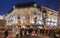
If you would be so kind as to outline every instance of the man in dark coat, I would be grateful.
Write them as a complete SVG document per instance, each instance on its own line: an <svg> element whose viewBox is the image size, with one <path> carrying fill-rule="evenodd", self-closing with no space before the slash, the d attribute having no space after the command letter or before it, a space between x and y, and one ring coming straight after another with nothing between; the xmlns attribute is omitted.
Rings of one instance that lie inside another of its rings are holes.
<svg viewBox="0 0 60 38"><path fill-rule="evenodd" d="M22 38L23 33L22 35L22 33L23 29L20 29L20 38Z"/></svg>
<svg viewBox="0 0 60 38"><path fill-rule="evenodd" d="M5 34L5 37L3 38L6 38L8 35L8 30L7 28L4 34Z"/></svg>

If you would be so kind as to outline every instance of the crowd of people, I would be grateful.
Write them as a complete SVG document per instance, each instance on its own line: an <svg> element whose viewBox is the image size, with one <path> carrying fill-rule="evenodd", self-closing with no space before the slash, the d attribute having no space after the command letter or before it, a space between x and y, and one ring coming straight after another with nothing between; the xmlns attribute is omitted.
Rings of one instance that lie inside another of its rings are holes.
<svg viewBox="0 0 60 38"><path fill-rule="evenodd" d="M19 27L16 31L16 38L18 38L19 34L20 36L20 38L22 38L22 36L26 36L33 35L37 35L38 32L37 29L33 28L35 29L31 28L21 28ZM8 36L8 29L6 29L5 34L5 38Z"/></svg>
<svg viewBox="0 0 60 38"><path fill-rule="evenodd" d="M48 34L49 37L59 38L59 37L56 37L56 34L60 34L60 31L56 32L53 29L51 29L49 31L44 29L38 29L38 28L30 28L28 27L28 28L21 28L20 27L16 30L16 38L18 38L20 36L20 38L22 38L24 36L28 37L32 35L39 35L39 34L44 34L44 31L46 34ZM8 29L6 29L6 31L5 31L5 38L8 36ZM45 31L46 31L46 32Z"/></svg>
<svg viewBox="0 0 60 38"><path fill-rule="evenodd" d="M22 36L26 36L27 37L31 35L37 35L38 32L37 29L29 28L26 29L22 28L21 30L21 27L16 35L17 37L15 38L18 38L19 35L18 35L20 31L20 38L22 38Z"/></svg>

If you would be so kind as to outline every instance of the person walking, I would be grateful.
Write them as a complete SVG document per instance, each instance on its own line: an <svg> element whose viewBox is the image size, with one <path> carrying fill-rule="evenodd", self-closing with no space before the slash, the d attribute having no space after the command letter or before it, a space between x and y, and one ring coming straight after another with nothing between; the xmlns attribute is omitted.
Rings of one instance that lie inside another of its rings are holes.
<svg viewBox="0 0 60 38"><path fill-rule="evenodd" d="M19 32L19 29L17 29L16 32L16 38L18 38L19 34L18 36Z"/></svg>
<svg viewBox="0 0 60 38"><path fill-rule="evenodd" d="M23 29L20 29L20 38L22 38L23 33L22 35L22 33Z"/></svg>
<svg viewBox="0 0 60 38"><path fill-rule="evenodd" d="M8 35L8 28L7 28L4 34L5 34L5 37L3 38L6 38Z"/></svg>
<svg viewBox="0 0 60 38"><path fill-rule="evenodd" d="M49 33L49 37L53 38L54 34L54 30L52 29L50 29Z"/></svg>

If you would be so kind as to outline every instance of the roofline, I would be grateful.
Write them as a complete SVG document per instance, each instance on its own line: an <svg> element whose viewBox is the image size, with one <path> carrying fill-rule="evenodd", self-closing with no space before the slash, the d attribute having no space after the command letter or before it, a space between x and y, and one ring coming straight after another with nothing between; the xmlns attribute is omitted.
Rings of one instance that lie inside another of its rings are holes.
<svg viewBox="0 0 60 38"><path fill-rule="evenodd" d="M15 4L15 8L19 8L30 7L35 6L33 5L37 3L34 2L31 2L27 3L23 3Z"/></svg>
<svg viewBox="0 0 60 38"><path fill-rule="evenodd" d="M59 13L59 12L49 8L44 6L41 6L41 7L52 11L53 12Z"/></svg>
<svg viewBox="0 0 60 38"><path fill-rule="evenodd" d="M18 4L18 7L17 4L14 6L13 7L9 12L8 10L8 14L14 10L15 8L19 8L18 9L21 8L33 7L37 7L38 9L42 7L38 6L34 6L35 3L33 2L29 2L31 3L24 3ZM25 4L26 4L26 5L25 6ZM30 5L29 6L29 4L30 4ZM21 6L21 5L22 5L23 6ZM19 6L20 6L20 7L19 7Z"/></svg>
<svg viewBox="0 0 60 38"><path fill-rule="evenodd" d="M13 7L10 11L9 10L7 14L11 14L9 13L11 12L15 9Z"/></svg>
<svg viewBox="0 0 60 38"><path fill-rule="evenodd" d="M20 7L16 7L17 4L15 6L13 6L13 8L8 12L8 14L13 11L15 8L18 8L19 9L19 8L35 7L41 10L42 8L44 8L52 11L58 13L58 11L55 11L56 10L51 9L44 6L34 6L35 3L34 2L30 2L30 3L21 3L21 4L18 4L18 6L20 6ZM21 6L21 5L23 5ZM26 4L26 5L25 4ZM29 5L30 4L30 5ZM27 6L26 6L27 5ZM28 5L29 5L29 6ZM24 7L25 6L25 7ZM40 8L41 8L41 9Z"/></svg>

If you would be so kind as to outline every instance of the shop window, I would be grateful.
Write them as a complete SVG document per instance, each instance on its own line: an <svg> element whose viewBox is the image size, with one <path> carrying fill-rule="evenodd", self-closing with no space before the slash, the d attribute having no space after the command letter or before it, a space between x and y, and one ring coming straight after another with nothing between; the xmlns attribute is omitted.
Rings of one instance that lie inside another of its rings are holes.
<svg viewBox="0 0 60 38"><path fill-rule="evenodd" d="M51 24L53 26L54 26L52 21Z"/></svg>
<svg viewBox="0 0 60 38"><path fill-rule="evenodd" d="M52 19L52 22L54 22L54 19Z"/></svg>
<svg viewBox="0 0 60 38"><path fill-rule="evenodd" d="M47 22L47 25L50 25L50 22Z"/></svg>
<svg viewBox="0 0 60 38"><path fill-rule="evenodd" d="M55 27L57 24L58 23L54 23Z"/></svg>
<svg viewBox="0 0 60 38"><path fill-rule="evenodd" d="M50 18L47 18L46 21L50 21Z"/></svg>
<svg viewBox="0 0 60 38"><path fill-rule="evenodd" d="M54 21L57 22L57 20Z"/></svg>

